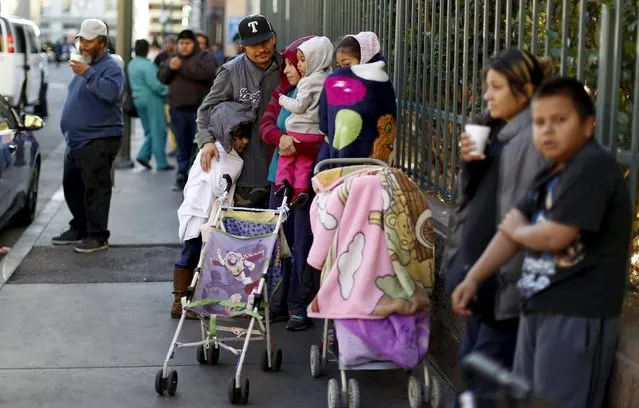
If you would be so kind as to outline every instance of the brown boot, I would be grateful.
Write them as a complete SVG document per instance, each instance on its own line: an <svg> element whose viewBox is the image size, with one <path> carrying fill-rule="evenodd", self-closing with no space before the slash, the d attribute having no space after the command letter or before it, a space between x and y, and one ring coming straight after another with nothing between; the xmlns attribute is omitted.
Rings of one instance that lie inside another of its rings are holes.
<svg viewBox="0 0 639 408"><path fill-rule="evenodd" d="M173 284L174 288L173 292L174 296L174 301L171 308L171 317L177 319L181 318L182 312L181 298L187 295L187 289L190 284L193 277L193 271L181 268L174 268L174 280ZM196 315L192 313L187 313L187 319L197 319Z"/></svg>

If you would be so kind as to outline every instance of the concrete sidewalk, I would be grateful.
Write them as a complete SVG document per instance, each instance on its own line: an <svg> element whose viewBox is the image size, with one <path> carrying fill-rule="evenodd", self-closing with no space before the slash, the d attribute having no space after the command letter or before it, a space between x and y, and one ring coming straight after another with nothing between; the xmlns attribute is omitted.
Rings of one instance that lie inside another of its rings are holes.
<svg viewBox="0 0 639 408"><path fill-rule="evenodd" d="M227 380L234 371L235 359L231 354L222 352L219 367L198 366L194 350L178 350L172 363L180 374L177 395L172 398L156 396L153 379L166 353L177 323L170 316L172 265L180 251L177 235L176 211L181 201L181 193L171 191L174 173L157 173L135 169L117 171L110 223L112 234L109 251L87 255L74 253L70 247L52 247L50 238L66 228L70 215L60 194L41 211L42 216L26 234L34 243L8 282L0 291L0 321L4 322L0 336L0 382L4 391L0 394L0 406L9 408L196 407L227 407ZM244 371L251 382L250 405L267 407L298 406L309 408L326 406L327 378L311 379L307 354L311 345L319 341L319 327L304 333L285 332L283 324L274 324L273 329L274 340L284 352L283 370L278 373L262 373L259 367L262 344L252 343ZM407 407L407 376L401 372L361 372L353 375L360 380L363 406ZM182 340L196 340L199 335L199 323L187 321ZM137 152L142 132L137 128L131 153ZM338 378L334 365L329 375ZM4 273L11 268L3 264Z"/></svg>

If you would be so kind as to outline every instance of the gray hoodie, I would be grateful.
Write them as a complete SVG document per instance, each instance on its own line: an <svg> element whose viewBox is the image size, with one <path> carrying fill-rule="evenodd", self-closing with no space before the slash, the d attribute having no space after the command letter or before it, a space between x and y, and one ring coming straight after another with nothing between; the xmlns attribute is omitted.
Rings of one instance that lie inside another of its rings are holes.
<svg viewBox="0 0 639 408"><path fill-rule="evenodd" d="M255 122L256 116L255 109L251 104L234 102L223 102L215 106L210 109L210 118L208 130L215 140L219 142L227 153L231 152L233 148L233 133L243 124L250 124Z"/></svg>
<svg viewBox="0 0 639 408"><path fill-rule="evenodd" d="M334 48L330 40L326 37L313 37L299 46L298 50L303 53L306 61L306 75L298 82L296 98L292 98L282 94L279 99L280 106L292 113L286 121L286 131L305 134L319 134L319 101L325 79L331 72Z"/></svg>
<svg viewBox="0 0 639 408"><path fill-rule="evenodd" d="M533 142L532 127L532 119L530 106L520 113L503 128L497 137L506 143L502 151L499 172L498 203L498 220L502 220L507 213L512 209L531 187L533 180L542 169L546 166L547 162L535 147ZM502 320L517 317L520 311L520 295L516 284L521 274L524 252L520 251L499 271L500 287L497 295L495 315L497 319Z"/></svg>

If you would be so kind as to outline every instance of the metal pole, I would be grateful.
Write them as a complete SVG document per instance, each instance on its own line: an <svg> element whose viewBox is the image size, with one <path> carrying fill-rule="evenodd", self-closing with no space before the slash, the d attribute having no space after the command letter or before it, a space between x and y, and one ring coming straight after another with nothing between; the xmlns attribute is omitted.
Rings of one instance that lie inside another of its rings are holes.
<svg viewBox="0 0 639 408"><path fill-rule="evenodd" d="M125 73L131 58L132 31L133 23L133 2L129 0L118 0L117 7L117 28L116 49L125 62ZM120 150L113 166L118 169L127 168L132 168L134 165L131 159L131 118L125 114L123 118L124 126L124 133L122 138L122 142Z"/></svg>

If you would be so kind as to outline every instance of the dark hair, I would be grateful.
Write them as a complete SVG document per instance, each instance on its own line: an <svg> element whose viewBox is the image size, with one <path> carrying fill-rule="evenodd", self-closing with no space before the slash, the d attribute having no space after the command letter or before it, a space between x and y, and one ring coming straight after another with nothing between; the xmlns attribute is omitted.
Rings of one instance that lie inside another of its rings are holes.
<svg viewBox="0 0 639 408"><path fill-rule="evenodd" d="M345 36L335 47L335 53L342 52L353 56L357 58L358 60L361 59L361 50L360 43L352 36Z"/></svg>
<svg viewBox="0 0 639 408"><path fill-rule="evenodd" d="M136 57L137 56L145 57L148 55L149 49L149 42L145 39L138 39L140 40L136 40L134 47Z"/></svg>
<svg viewBox="0 0 639 408"><path fill-rule="evenodd" d="M595 109L593 101L586 91L583 83L573 78L560 77L547 80L538 88L533 99L538 99L546 97L557 96L564 96L570 98L581 119L584 120L595 115Z"/></svg>
<svg viewBox="0 0 639 408"><path fill-rule="evenodd" d="M151 45L151 46L156 48L160 48L160 45L158 41L156 40L158 39L154 39Z"/></svg>
<svg viewBox="0 0 639 408"><path fill-rule="evenodd" d="M197 33L196 34L196 38L199 37L203 37L206 41L206 45L207 47L210 46L209 39L207 35L203 33L199 32Z"/></svg>
<svg viewBox="0 0 639 408"><path fill-rule="evenodd" d="M250 139L250 137L252 125L251 123L243 123L238 126L238 128L233 131L231 135L234 140L236 139L240 139L245 138Z"/></svg>
<svg viewBox="0 0 639 408"><path fill-rule="evenodd" d="M494 70L505 76L509 83L512 93L526 95L526 85L531 84L535 90L549 74L551 70L550 61L545 59L543 63L526 51L513 48L505 51L498 56L492 59L488 66L484 69L483 76L484 81L489 70Z"/></svg>

